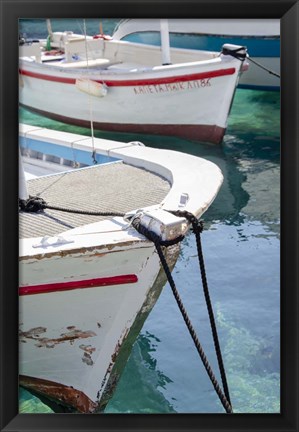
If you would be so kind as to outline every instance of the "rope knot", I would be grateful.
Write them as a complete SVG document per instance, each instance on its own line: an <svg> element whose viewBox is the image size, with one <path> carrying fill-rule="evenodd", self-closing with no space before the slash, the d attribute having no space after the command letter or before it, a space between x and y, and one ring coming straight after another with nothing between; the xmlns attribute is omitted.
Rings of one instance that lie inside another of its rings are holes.
<svg viewBox="0 0 299 432"><path fill-rule="evenodd" d="M19 210L26 212L36 212L43 211L46 207L46 203L41 197L33 196L28 196L30 197L26 200L19 199Z"/></svg>
<svg viewBox="0 0 299 432"><path fill-rule="evenodd" d="M200 222L191 212L178 210L176 211L169 211L176 216L180 217L184 217L192 226L193 232L196 234L201 234L203 230L204 226L202 219Z"/></svg>
<svg viewBox="0 0 299 432"><path fill-rule="evenodd" d="M200 221L196 220L196 222L192 222L192 229L195 234L201 234L203 232L204 226L203 222L201 219Z"/></svg>

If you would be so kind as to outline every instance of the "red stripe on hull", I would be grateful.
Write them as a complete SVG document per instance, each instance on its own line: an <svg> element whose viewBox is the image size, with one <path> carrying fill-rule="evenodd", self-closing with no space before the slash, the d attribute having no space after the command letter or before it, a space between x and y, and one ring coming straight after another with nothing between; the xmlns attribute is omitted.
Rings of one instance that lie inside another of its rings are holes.
<svg viewBox="0 0 299 432"><path fill-rule="evenodd" d="M86 280L55 283L20 287L19 290L19 295L30 295L46 293L66 291L71 290L77 289L97 287L115 285L125 284L132 283L136 283L138 280L137 276L133 274L127 274L129 275L124 275Z"/></svg>
<svg viewBox="0 0 299 432"><path fill-rule="evenodd" d="M114 132L147 134L173 136L189 140L196 141L207 142L216 144L220 144L227 129L214 125L183 125L175 124L171 125L157 124L126 124L104 123L94 121L93 124L94 129ZM31 111L54 120L73 125L88 128L90 128L90 121L71 118L59 115L30 107L23 104L19 104L23 107Z"/></svg>
<svg viewBox="0 0 299 432"><path fill-rule="evenodd" d="M223 76L232 75L236 72L236 68L228 68L219 70L193 74L177 76L173 77L149 78L145 79L125 80L93 80L96 82L103 83L104 81L107 86L116 87L138 86L155 85L168 84L180 82L192 81L213 78ZM62 83L67 84L75 84L77 79L57 76L55 76L20 69L19 71L21 75L43 80Z"/></svg>

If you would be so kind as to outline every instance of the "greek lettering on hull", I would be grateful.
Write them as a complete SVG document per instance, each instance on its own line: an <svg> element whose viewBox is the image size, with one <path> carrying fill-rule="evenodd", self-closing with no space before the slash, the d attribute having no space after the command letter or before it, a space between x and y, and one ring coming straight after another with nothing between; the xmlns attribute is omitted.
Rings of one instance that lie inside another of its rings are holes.
<svg viewBox="0 0 299 432"><path fill-rule="evenodd" d="M149 94L180 91L198 88L211 87L211 78L207 78L205 79L197 80L181 82L168 84L151 85L142 85L134 87L133 86L133 90L136 95Z"/></svg>

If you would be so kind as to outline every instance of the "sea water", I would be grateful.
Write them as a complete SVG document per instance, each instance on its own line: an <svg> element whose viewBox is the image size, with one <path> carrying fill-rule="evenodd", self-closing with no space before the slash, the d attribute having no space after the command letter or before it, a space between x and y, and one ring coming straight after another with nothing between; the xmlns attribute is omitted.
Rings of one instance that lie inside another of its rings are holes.
<svg viewBox="0 0 299 432"><path fill-rule="evenodd" d="M193 142L171 137L99 132L94 133L98 137L122 141L138 140L149 146L186 152L212 161L220 167L224 176L224 183L215 201L203 217L205 229L202 235L202 242L207 276L233 408L235 413L280 413L280 96L279 92L267 92L237 89L223 143L219 146ZM219 413L224 412L182 319L170 287L167 283L158 301L145 323L137 340L115 393L106 409L106 413ZM173 272L174 279L199 338L216 376L220 380L207 311L203 295L194 236L190 233L183 241L181 253ZM20 122L55 129L88 135L90 131L82 128L70 126L41 117L20 109ZM20 413L49 413L54 412L24 389L20 389ZM46 37L45 20L20 20L20 33L26 33L28 38ZM70 30L82 33L83 25L80 20L63 20L60 27L58 20L52 20L52 31ZM99 20L87 20L87 34L99 33ZM118 20L102 20L104 33L111 33Z"/></svg>

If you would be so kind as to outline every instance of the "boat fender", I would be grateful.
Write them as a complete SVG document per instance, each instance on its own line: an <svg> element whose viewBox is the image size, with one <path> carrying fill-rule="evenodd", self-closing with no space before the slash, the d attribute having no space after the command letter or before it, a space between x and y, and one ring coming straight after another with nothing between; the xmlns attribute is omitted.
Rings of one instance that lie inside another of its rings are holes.
<svg viewBox="0 0 299 432"><path fill-rule="evenodd" d="M108 88L106 84L102 83L98 83L98 82L87 79L77 79L76 82L76 87L81 91L96 97L102 97L106 96L108 92Z"/></svg>

